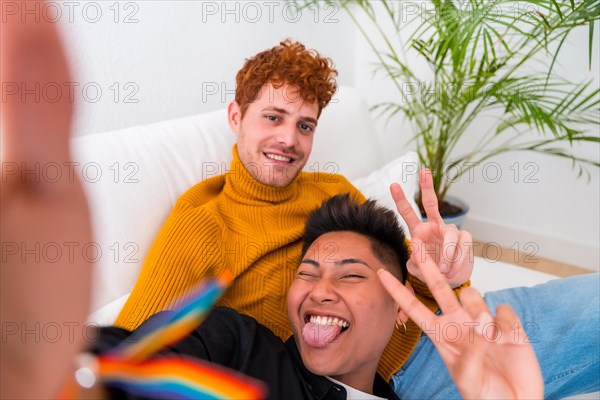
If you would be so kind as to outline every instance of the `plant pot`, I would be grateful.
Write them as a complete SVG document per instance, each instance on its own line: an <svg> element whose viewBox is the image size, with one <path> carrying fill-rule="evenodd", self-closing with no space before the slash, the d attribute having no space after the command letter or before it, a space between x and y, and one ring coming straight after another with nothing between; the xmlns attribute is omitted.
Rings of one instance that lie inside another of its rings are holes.
<svg viewBox="0 0 600 400"><path fill-rule="evenodd" d="M468 204L463 200L453 196L447 195L444 200L444 202L448 203L462 210L458 213L447 215L442 215L442 218L446 224L454 224L460 229L466 220L469 209ZM426 222L427 218L426 215L422 215L422 220Z"/></svg>

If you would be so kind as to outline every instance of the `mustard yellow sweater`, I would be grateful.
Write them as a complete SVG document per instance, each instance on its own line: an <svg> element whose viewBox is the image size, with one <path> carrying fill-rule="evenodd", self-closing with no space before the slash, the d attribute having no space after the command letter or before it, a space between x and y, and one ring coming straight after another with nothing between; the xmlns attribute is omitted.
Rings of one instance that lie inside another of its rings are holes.
<svg viewBox="0 0 600 400"><path fill-rule="evenodd" d="M257 181L243 168L234 145L233 152L234 158L229 172L198 183L180 197L150 249L135 287L115 323L119 327L134 329L150 316L162 310L176 307L182 300L182 295L204 279L218 276L226 267L234 277L232 284L219 301L217 305L230 307L255 318L285 341L292 333L287 314L287 291L294 277L300 258L302 233L307 216L327 198L340 193L348 193L361 202L365 200L363 195L341 175L301 172L291 184L283 188L268 186ZM402 366L416 345L421 332L415 324L409 322L406 333L395 332L381 361L379 371L386 380ZM417 293L430 297L427 288L416 279L408 277ZM425 297L431 308L435 308L435 303Z"/></svg>

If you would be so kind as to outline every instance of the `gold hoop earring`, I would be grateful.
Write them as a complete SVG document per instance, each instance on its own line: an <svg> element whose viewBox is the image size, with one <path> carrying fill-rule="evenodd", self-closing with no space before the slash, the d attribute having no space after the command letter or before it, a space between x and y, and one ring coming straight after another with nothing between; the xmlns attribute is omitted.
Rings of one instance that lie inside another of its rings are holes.
<svg viewBox="0 0 600 400"><path fill-rule="evenodd" d="M395 324L395 328L403 334L406 334L407 332L407 328L405 323L403 322L401 322L402 326L403 326L404 332L401 332L400 330L400 326L399 328L398 323Z"/></svg>

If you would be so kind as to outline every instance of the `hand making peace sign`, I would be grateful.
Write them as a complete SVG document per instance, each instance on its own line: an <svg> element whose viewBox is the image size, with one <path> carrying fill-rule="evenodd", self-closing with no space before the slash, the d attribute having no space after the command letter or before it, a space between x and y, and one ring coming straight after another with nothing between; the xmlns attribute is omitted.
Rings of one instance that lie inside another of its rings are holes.
<svg viewBox="0 0 600 400"><path fill-rule="evenodd" d="M427 215L427 221L423 222L415 212L408 201L400 185L396 183L391 185L390 190L399 212L407 224L411 237L411 256L407 264L408 270L411 274L422 281L424 280L416 259L417 254L426 254L433 255L433 260L452 288L456 288L469 280L473 269L473 260L472 237L468 232L459 230L455 225L448 225L444 223L438 209L438 201L434 190L431 172L427 169L421 169L419 173L419 179L422 195L422 202ZM422 252L415 251L419 246L423 246Z"/></svg>
<svg viewBox="0 0 600 400"><path fill-rule="evenodd" d="M540 367L532 347L528 341L522 324L513 309L507 305L501 305L497 308L495 319L491 314L481 295L474 289L470 287L462 289L459 302L446 281L429 255L421 251L422 247L416 249L417 256L416 260L424 279L441 309L443 315L436 315L418 300L411 291L385 270L379 270L379 277L386 289L410 318L424 330L434 344L464 399L532 399L543 398L544 386ZM418 245L423 243L416 239Z"/></svg>

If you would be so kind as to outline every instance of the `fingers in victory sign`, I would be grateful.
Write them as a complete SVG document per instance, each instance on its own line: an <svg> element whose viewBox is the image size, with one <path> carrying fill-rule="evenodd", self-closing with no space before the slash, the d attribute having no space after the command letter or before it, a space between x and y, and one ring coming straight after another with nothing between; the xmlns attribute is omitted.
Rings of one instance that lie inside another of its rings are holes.
<svg viewBox="0 0 600 400"><path fill-rule="evenodd" d="M428 169L420 169L419 174L419 179L422 196L422 201L427 217L427 221L423 222L410 205L400 185L396 183L391 185L390 190L399 212L408 226L411 237L412 255L407 264L408 271L423 282L424 280L415 260L415 247L419 245L424 247L427 253L431 254L440 272L444 275L452 288L456 288L469 280L473 269L473 260L472 237L468 232L459 230L455 225L445 224L439 212L437 199L434 189L431 173Z"/></svg>
<svg viewBox="0 0 600 400"><path fill-rule="evenodd" d="M442 311L442 315L436 315L424 305L404 286L388 272L384 270L379 270L379 277L385 287L407 315L424 330L434 344L464 399L530 399L543 398L543 381L540 367L532 347L528 341L519 318L509 305L502 305L497 308L495 319L491 314L481 295L473 288L466 288L461 291L461 304L429 255L417 250L422 260L420 267L426 282Z"/></svg>

